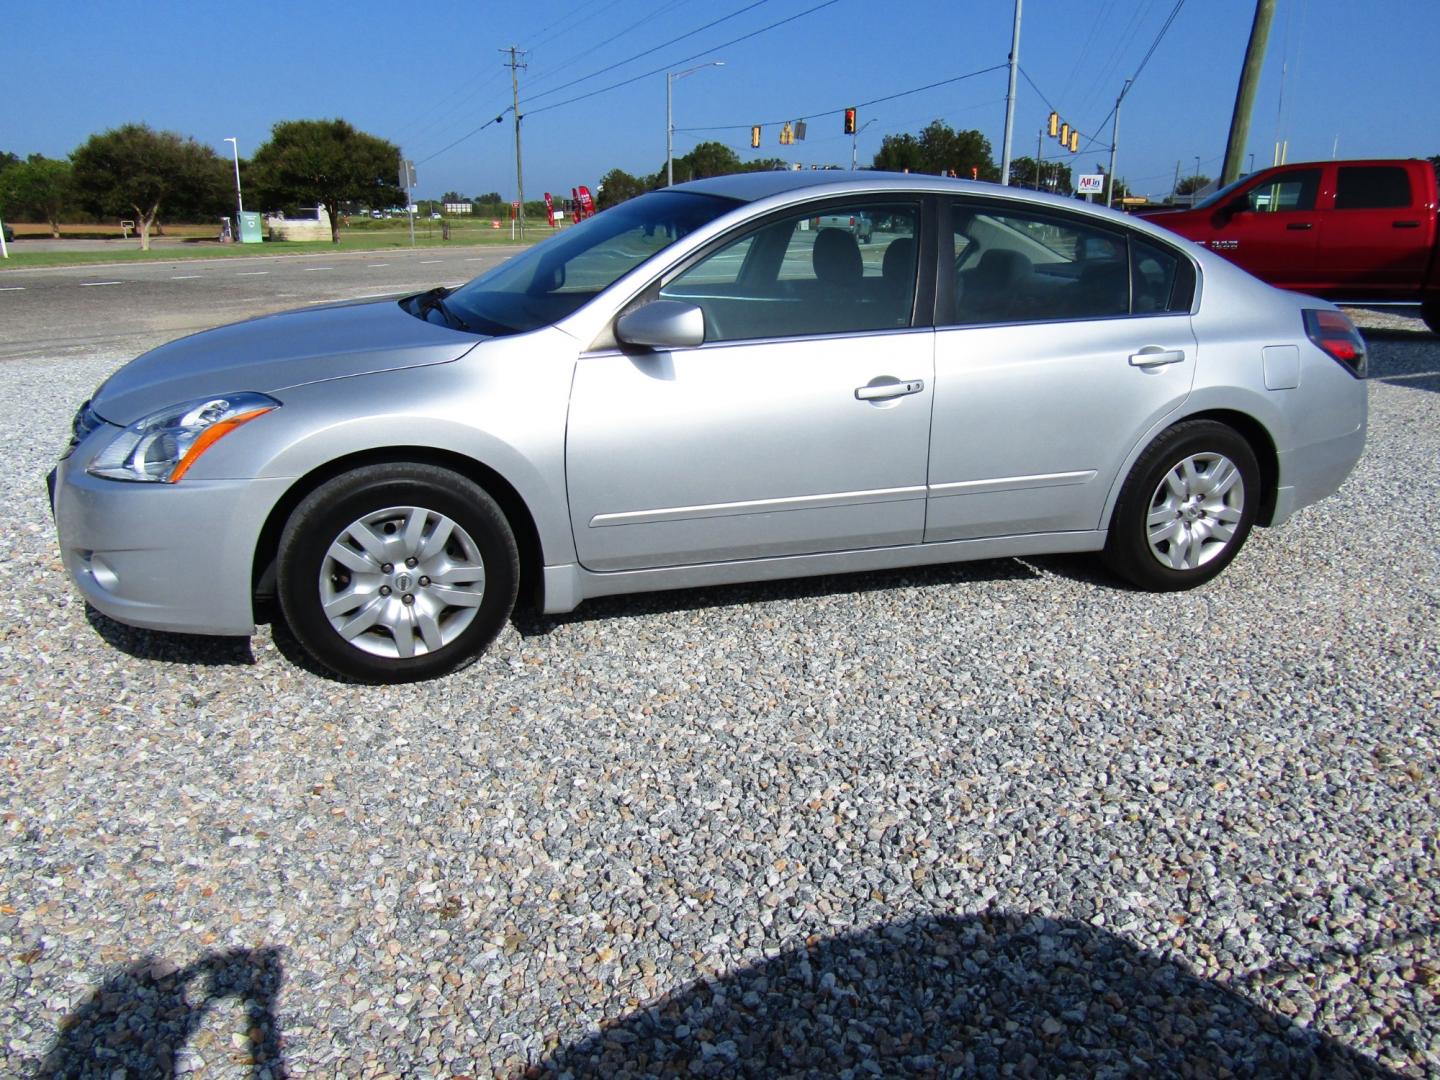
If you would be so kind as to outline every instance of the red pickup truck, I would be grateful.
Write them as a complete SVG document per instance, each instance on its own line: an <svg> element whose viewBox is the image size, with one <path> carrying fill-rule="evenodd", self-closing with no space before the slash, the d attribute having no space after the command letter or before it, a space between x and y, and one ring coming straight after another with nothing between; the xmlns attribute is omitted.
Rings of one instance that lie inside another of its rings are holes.
<svg viewBox="0 0 1440 1080"><path fill-rule="evenodd" d="M1342 301L1422 304L1422 315L1430 329L1440 334L1440 248L1437 244L1437 174L1430 161L1410 159L1329 161L1283 165L1259 171L1230 184L1188 210L1140 211L1143 216L1225 256L1256 276L1278 287Z"/></svg>

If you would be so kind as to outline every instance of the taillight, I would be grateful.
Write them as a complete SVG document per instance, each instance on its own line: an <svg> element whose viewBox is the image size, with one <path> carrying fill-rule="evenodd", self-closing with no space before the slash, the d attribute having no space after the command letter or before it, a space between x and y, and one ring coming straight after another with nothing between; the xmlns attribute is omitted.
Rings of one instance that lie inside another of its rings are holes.
<svg viewBox="0 0 1440 1080"><path fill-rule="evenodd" d="M1312 342L1338 362L1357 378L1365 378L1367 371L1367 356L1364 340L1348 317L1338 311L1326 309L1304 309L1303 316L1307 335Z"/></svg>

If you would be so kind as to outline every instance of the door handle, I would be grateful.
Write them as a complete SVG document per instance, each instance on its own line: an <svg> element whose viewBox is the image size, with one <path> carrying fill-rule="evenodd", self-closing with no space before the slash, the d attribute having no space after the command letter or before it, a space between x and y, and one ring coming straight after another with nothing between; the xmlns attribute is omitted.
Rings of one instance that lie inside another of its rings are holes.
<svg viewBox="0 0 1440 1080"><path fill-rule="evenodd" d="M1158 346L1148 346L1129 356L1129 363L1134 366L1147 368L1183 362L1185 358L1184 350L1167 350Z"/></svg>
<svg viewBox="0 0 1440 1080"><path fill-rule="evenodd" d="M1300 231L1309 230L1313 227L1313 223L1305 222L1293 222L1286 225L1287 230L1296 231Z"/></svg>
<svg viewBox="0 0 1440 1080"><path fill-rule="evenodd" d="M883 400L922 392L925 386L924 380L914 380L874 383L856 388L854 392L856 399L866 401Z"/></svg>
<svg viewBox="0 0 1440 1080"><path fill-rule="evenodd" d="M1392 222L1392 227L1399 229L1418 229L1420 226L1420 222L1415 220L1400 220Z"/></svg>

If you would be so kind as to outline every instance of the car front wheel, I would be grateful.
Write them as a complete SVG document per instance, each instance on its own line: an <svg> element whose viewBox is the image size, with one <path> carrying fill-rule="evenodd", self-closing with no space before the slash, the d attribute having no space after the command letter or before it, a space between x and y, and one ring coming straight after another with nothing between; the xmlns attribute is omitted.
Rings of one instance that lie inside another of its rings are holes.
<svg viewBox="0 0 1440 1080"><path fill-rule="evenodd" d="M1249 443L1232 428L1211 420L1181 422L1161 435L1138 459L1123 487L1112 520L1104 553L1105 564L1115 573L1140 588L1153 591L1175 591L1195 587L1217 576L1237 554L1252 527L1261 493L1258 464Z"/></svg>
<svg viewBox="0 0 1440 1080"><path fill-rule="evenodd" d="M496 636L513 608L518 586L518 554L513 534L500 508L480 486L449 470L416 463L372 466L348 472L321 485L297 506L282 532L277 559L277 584L281 609L297 641L321 664L339 674L365 682L388 683L425 679L451 672L473 661Z"/></svg>

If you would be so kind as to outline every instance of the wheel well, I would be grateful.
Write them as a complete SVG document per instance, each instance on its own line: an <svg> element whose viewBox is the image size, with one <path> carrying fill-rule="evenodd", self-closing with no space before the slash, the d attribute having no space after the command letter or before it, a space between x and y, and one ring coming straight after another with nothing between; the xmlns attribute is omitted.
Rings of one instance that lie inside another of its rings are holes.
<svg viewBox="0 0 1440 1080"><path fill-rule="evenodd" d="M1228 426L1245 438L1254 452L1260 469L1262 490L1256 520L1257 525L1268 526L1272 522L1277 498L1279 474L1278 457L1274 443L1265 427L1252 417L1243 413L1227 410L1213 410L1186 416L1185 420L1211 420Z"/></svg>
<svg viewBox="0 0 1440 1080"><path fill-rule="evenodd" d="M461 455L426 447L388 447L359 453L329 462L296 481L272 509L259 536L252 564L252 595L257 621L268 621L274 617L276 559L281 533L292 512L315 489L332 478L354 469L371 465L410 462L446 468L465 477L483 488L499 505L513 532L520 558L520 597L538 602L543 584L543 560L539 534L530 511L516 490L498 473L479 462Z"/></svg>

